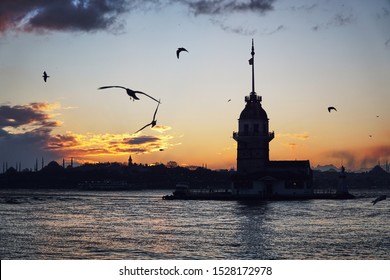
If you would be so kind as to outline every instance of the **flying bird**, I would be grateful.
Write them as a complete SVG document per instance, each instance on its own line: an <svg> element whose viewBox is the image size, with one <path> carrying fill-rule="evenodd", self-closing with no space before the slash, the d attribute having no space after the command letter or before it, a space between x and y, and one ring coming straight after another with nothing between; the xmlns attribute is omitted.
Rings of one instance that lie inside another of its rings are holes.
<svg viewBox="0 0 390 280"><path fill-rule="evenodd" d="M230 102L232 100L230 99L226 102Z"/></svg>
<svg viewBox="0 0 390 280"><path fill-rule="evenodd" d="M103 86L98 88L100 91L100 89L115 88L121 88L126 90L126 93L131 97L129 98L135 100L139 100L140 99L136 96L137 92L138 94L142 94L146 96L159 103L159 101L151 96L143 92L139 91L135 91L128 88L126 88L122 86Z"/></svg>
<svg viewBox="0 0 390 280"><path fill-rule="evenodd" d="M46 82L48 77L51 77L47 75L46 71L44 71L43 74L43 76L42 76L44 80L44 82Z"/></svg>
<svg viewBox="0 0 390 280"><path fill-rule="evenodd" d="M148 124L147 124L137 131L134 133L137 133L142 130L149 126L153 127L155 126L157 122L156 117L157 111L160 104L160 101L158 101L158 104L155 111L153 116L153 120Z"/></svg>
<svg viewBox="0 0 390 280"><path fill-rule="evenodd" d="M176 53L178 60L179 58L179 56L182 51L188 52L185 48L181 47L177 49Z"/></svg>
<svg viewBox="0 0 390 280"><path fill-rule="evenodd" d="M331 110L337 111L337 109L335 107L331 106L332 107L328 107L328 112L331 112Z"/></svg>
<svg viewBox="0 0 390 280"><path fill-rule="evenodd" d="M386 199L387 196L386 195L382 195L376 198L376 199L372 201L373 206L374 205L378 202Z"/></svg>

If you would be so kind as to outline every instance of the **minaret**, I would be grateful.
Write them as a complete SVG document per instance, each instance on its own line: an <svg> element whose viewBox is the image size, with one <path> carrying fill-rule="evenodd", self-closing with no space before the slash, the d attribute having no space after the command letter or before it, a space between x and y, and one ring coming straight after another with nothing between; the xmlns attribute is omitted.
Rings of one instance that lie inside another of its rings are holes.
<svg viewBox="0 0 390 280"><path fill-rule="evenodd" d="M262 98L256 94L255 89L254 66L255 63L254 58L254 43L252 38L251 60L250 58L249 63L252 67L252 90L249 96L245 97L246 105L239 118L238 132L233 132L233 137L237 142L237 171L240 173L250 173L264 171L269 161L269 143L274 137L274 132L269 133L269 121L266 113L261 104Z"/></svg>
<svg viewBox="0 0 390 280"><path fill-rule="evenodd" d="M128 166L132 166L133 165L133 161L131 155L130 155L128 159Z"/></svg>

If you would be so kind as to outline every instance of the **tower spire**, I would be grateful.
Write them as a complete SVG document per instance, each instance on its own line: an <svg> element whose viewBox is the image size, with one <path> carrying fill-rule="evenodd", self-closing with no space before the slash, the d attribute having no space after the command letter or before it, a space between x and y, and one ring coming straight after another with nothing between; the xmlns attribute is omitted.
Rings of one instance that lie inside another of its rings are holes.
<svg viewBox="0 0 390 280"><path fill-rule="evenodd" d="M254 47L254 41L252 37L252 41L251 56L252 56L250 60L249 59L249 63L252 67L252 90L251 94L256 94L255 90L255 86L254 69L254 54L255 56Z"/></svg>

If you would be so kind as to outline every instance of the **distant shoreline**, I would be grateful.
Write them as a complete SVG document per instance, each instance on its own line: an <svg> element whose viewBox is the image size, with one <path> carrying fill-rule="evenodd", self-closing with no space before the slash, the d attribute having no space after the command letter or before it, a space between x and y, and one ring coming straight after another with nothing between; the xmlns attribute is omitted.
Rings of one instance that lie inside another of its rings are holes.
<svg viewBox="0 0 390 280"><path fill-rule="evenodd" d="M153 166L135 165L129 166L116 163L111 163L91 165L91 164L79 166L71 168L64 168L55 162L51 162L39 171L17 171L13 168L9 168L5 173L0 174L0 189L11 188L16 189L78 189L83 188L108 190L112 190L109 185L105 186L100 185L95 188L92 183L90 187L81 185L87 182L123 182L127 185L115 186L115 190L122 188L126 190L174 189L178 182L186 182L192 188L225 188L231 186L231 178L235 171L233 170L212 170L202 167L194 169L190 169L183 167L168 167L162 164ZM370 171L357 173L351 172L346 172L346 182L349 189L374 188L390 187L390 173L385 172L381 167L377 166ZM339 173L334 171L323 171L313 170L313 188L333 188L337 186L339 178Z"/></svg>

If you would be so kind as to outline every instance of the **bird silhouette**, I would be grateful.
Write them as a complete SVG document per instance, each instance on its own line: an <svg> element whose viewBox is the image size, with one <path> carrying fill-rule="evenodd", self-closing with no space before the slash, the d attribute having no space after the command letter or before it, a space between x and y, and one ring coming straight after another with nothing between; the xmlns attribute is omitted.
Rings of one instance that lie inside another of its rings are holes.
<svg viewBox="0 0 390 280"><path fill-rule="evenodd" d="M376 198L376 199L372 201L373 206L374 205L378 202L386 199L387 196L386 195L382 195Z"/></svg>
<svg viewBox="0 0 390 280"><path fill-rule="evenodd" d="M335 107L331 106L329 107L328 108L328 112L331 112L331 110L337 111L337 109Z"/></svg>
<svg viewBox="0 0 390 280"><path fill-rule="evenodd" d="M182 51L184 51L188 52L185 48L181 47L177 49L176 53L178 60L179 58L179 56Z"/></svg>
<svg viewBox="0 0 390 280"><path fill-rule="evenodd" d="M232 100L230 99L226 102L230 102Z"/></svg>
<svg viewBox="0 0 390 280"><path fill-rule="evenodd" d="M43 74L43 76L42 76L44 80L44 82L46 82L48 77L51 77L47 75L46 71L44 71Z"/></svg>
<svg viewBox="0 0 390 280"><path fill-rule="evenodd" d="M142 130L149 126L153 127L155 126L157 122L156 117L157 111L159 107L160 103L160 100L159 100L153 116L153 120L148 124L147 124L140 129L135 132L136 133L137 133Z"/></svg>
<svg viewBox="0 0 390 280"><path fill-rule="evenodd" d="M136 91L122 86L103 86L98 88L100 91L100 89L115 88L121 88L126 90L126 93L131 97L129 98L135 100L139 100L140 99L136 96L137 92L138 94L142 94L146 96L159 103L159 101L151 96L145 93L140 91Z"/></svg>

